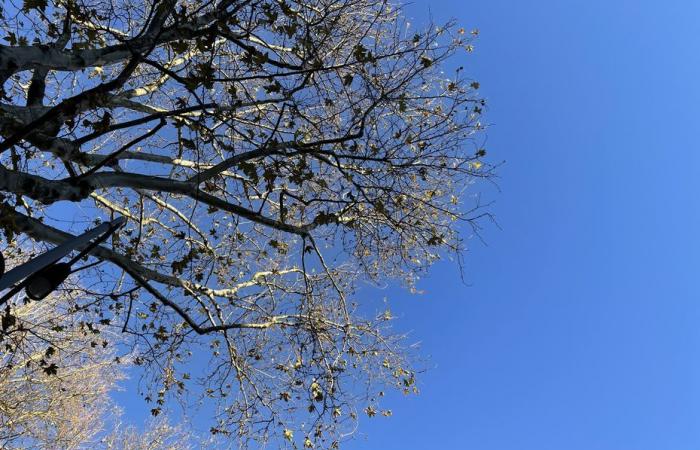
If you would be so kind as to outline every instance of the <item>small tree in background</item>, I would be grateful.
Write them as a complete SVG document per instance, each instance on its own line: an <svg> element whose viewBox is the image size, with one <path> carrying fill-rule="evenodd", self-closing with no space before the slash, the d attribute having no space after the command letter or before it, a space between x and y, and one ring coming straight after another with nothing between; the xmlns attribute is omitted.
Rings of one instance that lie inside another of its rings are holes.
<svg viewBox="0 0 700 450"><path fill-rule="evenodd" d="M76 448L80 443L88 442L98 434L103 427L103 422L110 407L108 393L123 376L119 367L113 363L114 354L113 347L103 349L113 342L113 336L95 334L85 327L85 322L81 322L81 315L72 311L75 300L64 295L53 295L43 302L14 306L11 313L7 310L2 318L3 337L0 348L0 447L5 448Z"/></svg>
<svg viewBox="0 0 700 450"><path fill-rule="evenodd" d="M200 392L215 409L211 433L233 439L286 442L292 445L334 447L354 430L358 414L378 415L377 397L390 385L411 393L416 382L399 337L388 331L391 312L359 304L355 291L361 281L397 280L412 288L417 275L442 256L463 251L459 223L476 232L483 212L476 193L465 195L477 179L493 176L475 137L484 103L477 95L478 83L465 76L461 66L447 76L445 62L457 51L470 51L472 34L449 25L413 31L402 18L401 10L382 0L236 1L25 0L21 8L5 4L0 20L7 45L0 47L0 75L3 90L0 105L0 226L8 244L27 237L37 247L59 243L94 220L126 215L129 225L90 255L107 263L84 271L76 307L53 319L57 326L87 308L95 317L84 325L96 331L123 330L118 338L142 349L135 361L146 369L145 398L158 416L170 395ZM9 321L20 313L15 306L6 312ZM70 369L55 363L58 374Z"/></svg>
<svg viewBox="0 0 700 450"><path fill-rule="evenodd" d="M195 448L196 438L181 426L171 426L163 415L147 423L142 431L131 425L123 425L120 412L111 399L109 394L118 389L132 363L131 355L119 355L115 349L122 337L108 329L101 332L94 327L95 317L86 303L74 297L80 290L70 287L48 297L40 302L18 302L12 309L8 308L2 316L2 331L0 345L0 447L4 449L71 449L174 450ZM17 257L11 251L9 264L14 267Z"/></svg>

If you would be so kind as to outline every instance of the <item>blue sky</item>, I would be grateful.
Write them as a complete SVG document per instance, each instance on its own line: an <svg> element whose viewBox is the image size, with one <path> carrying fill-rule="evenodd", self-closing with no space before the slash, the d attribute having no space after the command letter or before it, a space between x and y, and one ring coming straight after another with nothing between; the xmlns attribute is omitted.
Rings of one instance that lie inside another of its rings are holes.
<svg viewBox="0 0 700 450"><path fill-rule="evenodd" d="M422 342L422 352L431 355L432 369L422 376L421 396L388 400L395 416L363 420L360 439L344 447L349 449L602 450L700 449L700 308L699 295L700 163L696 123L700 117L700 3L689 1L444 1L419 0L407 9L417 24L426 20L429 8L436 22L456 17L461 27L481 30L475 53L455 61L480 81L482 93L489 101L488 149L492 158L507 160L500 172L500 193L486 187L502 230L491 227L485 233L488 247L474 241L467 257L467 287L460 282L457 271L447 264L438 266L420 286L428 292L418 297L391 293L392 308L401 318L400 326Z"/></svg>

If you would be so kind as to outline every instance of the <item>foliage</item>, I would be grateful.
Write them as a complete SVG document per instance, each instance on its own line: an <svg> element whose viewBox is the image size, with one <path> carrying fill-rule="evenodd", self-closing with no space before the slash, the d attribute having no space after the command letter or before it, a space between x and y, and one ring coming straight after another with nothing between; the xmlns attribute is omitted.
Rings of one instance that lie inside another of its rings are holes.
<svg viewBox="0 0 700 450"><path fill-rule="evenodd" d="M358 302L356 290L362 281L400 280L411 289L418 275L441 256L463 251L460 222L477 231L483 212L477 196L464 196L475 181L494 174L477 139L484 102L477 94L479 84L458 70L445 78L445 62L457 51L471 51L473 35L449 25L414 32L402 18L401 10L382 0L258 1L27 0L19 10L6 3L0 21L7 45L0 47L0 78L3 90L0 105L0 228L9 244L28 236L36 246L59 243L94 221L126 215L128 227L90 254L105 264L82 271L81 288L96 321L89 326L120 333L119 339L142 350L135 360L147 374L144 396L154 416L160 414L169 397L199 393L216 408L211 433L248 444L249 440L285 442L298 447L334 447L355 429L358 414L377 415L381 393L390 385L408 393L416 390L414 376L400 337L389 331L390 313ZM60 316L60 320L75 321L75 311ZM58 364L49 371L68 370Z"/></svg>

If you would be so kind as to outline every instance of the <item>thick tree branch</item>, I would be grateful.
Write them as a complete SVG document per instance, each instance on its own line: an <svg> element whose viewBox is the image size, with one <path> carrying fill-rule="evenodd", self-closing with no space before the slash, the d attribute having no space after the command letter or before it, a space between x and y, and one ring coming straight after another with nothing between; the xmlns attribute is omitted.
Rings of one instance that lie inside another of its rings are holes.
<svg viewBox="0 0 700 450"><path fill-rule="evenodd" d="M300 226L296 226L275 220L262 215L241 206L233 204L200 190L194 183L138 174L105 172L97 173L85 177L71 178L63 180L50 180L30 174L12 171L0 166L0 191L13 192L20 195L24 195L46 204L50 204L60 200L79 201L86 198L96 190L117 187L165 192L184 195L209 205L272 228L302 236L307 235L311 229L315 227L313 223Z"/></svg>
<svg viewBox="0 0 700 450"><path fill-rule="evenodd" d="M129 78L139 64L140 58L135 56L124 68L116 78L112 80L80 93L63 101L57 105L51 108L41 116L23 127L0 143L0 153L17 144L37 129L52 121L62 122L61 117L69 117L74 114L76 109L82 109L87 105L97 100L102 96L111 91L120 87L127 82Z"/></svg>

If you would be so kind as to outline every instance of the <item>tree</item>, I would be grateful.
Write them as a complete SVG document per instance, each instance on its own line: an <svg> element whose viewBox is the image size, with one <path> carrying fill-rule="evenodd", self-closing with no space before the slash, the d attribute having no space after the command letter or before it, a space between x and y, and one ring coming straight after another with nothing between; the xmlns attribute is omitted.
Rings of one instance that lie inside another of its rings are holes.
<svg viewBox="0 0 700 450"><path fill-rule="evenodd" d="M355 295L360 282L393 279L412 287L417 276L439 257L464 250L459 223L478 231L479 219L488 215L476 197L464 193L477 180L494 174L477 139L484 102L477 94L479 84L465 76L460 66L450 78L443 75L446 61L457 51L471 51L472 34L448 24L412 32L400 9L382 0L259 1L123 0L25 0L21 9L5 4L0 21L8 45L0 46L0 77L3 89L0 107L0 227L8 244L25 235L38 246L59 243L91 222L121 215L129 219L127 227L90 253L100 264L81 271L82 301L98 314L94 329L121 329L125 340L143 349L135 361L143 366L148 382L144 396L157 416L168 398L196 388L217 408L211 433L241 440L289 441L289 445L335 447L343 436L351 434L359 411L376 415L378 396L389 384L407 392L415 390L415 378L400 338L388 329L392 313L360 304Z"/></svg>
<svg viewBox="0 0 700 450"><path fill-rule="evenodd" d="M75 299L65 294L48 297L44 302L15 305L11 314L8 307L2 317L2 340L0 350L0 447L5 448L73 448L94 438L101 430L110 407L108 393L123 376L122 368L113 361L115 357L113 336L106 333L97 335L86 327L83 314L74 312Z"/></svg>
<svg viewBox="0 0 700 450"><path fill-rule="evenodd" d="M2 336L0 351L0 446L4 449L26 448L41 449L153 449L183 450L193 448L196 438L181 426L171 426L163 415L149 421L141 432L135 426L122 424L122 415L109 396L126 377L126 370L133 365L131 354L118 354L119 335L110 331L98 332L92 325L94 313L75 296L81 291L72 286L67 287L39 302L19 301L14 308L6 310L2 317ZM9 254L11 266L23 258L16 246Z"/></svg>
<svg viewBox="0 0 700 450"><path fill-rule="evenodd" d="M209 443L196 447L193 446L193 440L191 435L179 425L173 426L161 417L154 419L148 423L145 430L140 430L133 426L124 426L120 423L115 424L113 431L100 441L100 448L107 450L190 450L196 448L212 448Z"/></svg>

